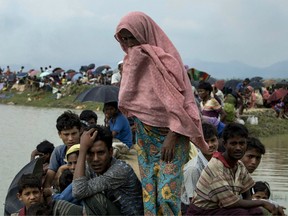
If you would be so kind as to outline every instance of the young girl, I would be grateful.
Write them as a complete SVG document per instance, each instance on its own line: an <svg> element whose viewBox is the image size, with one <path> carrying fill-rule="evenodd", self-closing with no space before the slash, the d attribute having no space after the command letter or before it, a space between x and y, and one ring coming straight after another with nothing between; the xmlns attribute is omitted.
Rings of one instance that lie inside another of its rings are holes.
<svg viewBox="0 0 288 216"><path fill-rule="evenodd" d="M268 200L269 199L271 194L269 184L267 182L257 181L256 183L255 181L255 185L252 188L252 199L264 199Z"/></svg>
<svg viewBox="0 0 288 216"><path fill-rule="evenodd" d="M258 180L252 188L252 199L254 200L258 200L262 199L266 200L271 203L275 205L278 210L279 213L283 213L284 216L284 211L286 208L282 206L281 206L276 202L270 199L271 193L270 187L268 183L264 181L265 182L259 181Z"/></svg>

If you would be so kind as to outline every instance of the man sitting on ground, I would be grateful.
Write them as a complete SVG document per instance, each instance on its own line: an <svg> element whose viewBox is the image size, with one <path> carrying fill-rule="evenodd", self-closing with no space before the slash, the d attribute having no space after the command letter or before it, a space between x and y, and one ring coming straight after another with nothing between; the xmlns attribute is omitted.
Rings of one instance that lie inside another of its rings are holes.
<svg viewBox="0 0 288 216"><path fill-rule="evenodd" d="M88 131L84 131L81 137L79 154L74 174L73 186L73 196L79 200L83 199L87 215L93 214L100 215L143 215L142 189L141 184L134 171L131 166L120 160L113 158L112 137L111 131L104 127L97 126L97 128L93 128ZM87 157L88 168L85 167L86 159Z"/></svg>
<svg viewBox="0 0 288 216"><path fill-rule="evenodd" d="M106 126L108 126L109 127L111 132L114 139L113 142L114 154L113 156L118 158L121 154L127 154L133 143L132 142L132 131L128 119L122 114L118 108L118 102L114 101L116 102L109 102L104 104L104 108L103 109L105 116Z"/></svg>
<svg viewBox="0 0 288 216"><path fill-rule="evenodd" d="M247 147L248 130L245 126L237 123L230 123L225 126L223 133L223 139L225 150L223 153L217 152L214 153L212 158L202 172L196 187L195 196L190 205L188 210L187 215L252 215L263 214L262 210L257 207L262 207L270 211L273 215L278 213L277 208L272 204L263 200L251 200L250 188L255 184L253 180L243 163L240 160L245 154ZM242 195L242 200L240 195Z"/></svg>

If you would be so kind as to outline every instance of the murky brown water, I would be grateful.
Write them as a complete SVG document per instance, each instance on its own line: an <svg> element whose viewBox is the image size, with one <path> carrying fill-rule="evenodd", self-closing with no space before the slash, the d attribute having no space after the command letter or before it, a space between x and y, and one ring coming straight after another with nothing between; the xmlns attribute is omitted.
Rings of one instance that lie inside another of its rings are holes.
<svg viewBox="0 0 288 216"><path fill-rule="evenodd" d="M57 117L63 113L66 109L48 109L28 107L0 105L0 148L2 153L0 159L1 186L0 187L0 215L3 211L3 204L6 196L7 190L12 180L17 173L23 166L24 164L29 163L31 151L35 148L37 144L45 139L47 139L52 142L56 146L62 144L57 134L57 131L55 126ZM262 139L260 140L265 144L267 151L258 169L253 175L255 179L269 182L271 187L274 201L277 201L288 208L288 156L288 134L286 135L278 136ZM98 123L103 123L104 116L102 112L97 112L99 118ZM81 111L74 110L78 115Z"/></svg>
<svg viewBox="0 0 288 216"><path fill-rule="evenodd" d="M288 209L288 149L288 134L283 135L273 136L265 138L261 138L262 143L266 146L266 153L263 158L258 168L253 174L254 180L265 181L269 183L272 194L272 199L283 205Z"/></svg>

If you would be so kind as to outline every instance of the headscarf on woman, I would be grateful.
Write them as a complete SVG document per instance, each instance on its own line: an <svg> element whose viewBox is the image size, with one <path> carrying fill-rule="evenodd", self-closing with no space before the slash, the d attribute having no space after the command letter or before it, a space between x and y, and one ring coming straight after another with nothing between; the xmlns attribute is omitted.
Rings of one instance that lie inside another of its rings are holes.
<svg viewBox="0 0 288 216"><path fill-rule="evenodd" d="M200 116L194 97L189 79L179 54L177 50L161 28L148 16L141 12L130 12L121 19L117 27L115 37L119 41L123 51L127 54L124 59L122 77L119 95L119 109L125 114L129 116L135 116L145 124L157 127L166 127L173 131L191 138L197 144L202 137L202 132ZM130 48L124 42L119 33L122 29L128 29L141 44ZM198 146L202 149L208 146Z"/></svg>

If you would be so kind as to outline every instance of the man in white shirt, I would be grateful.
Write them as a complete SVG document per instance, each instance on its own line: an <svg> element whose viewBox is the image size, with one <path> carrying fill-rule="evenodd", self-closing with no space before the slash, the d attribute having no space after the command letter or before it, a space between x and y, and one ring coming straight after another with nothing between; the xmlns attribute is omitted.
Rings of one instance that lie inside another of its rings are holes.
<svg viewBox="0 0 288 216"><path fill-rule="evenodd" d="M121 76L122 71L123 67L123 60L122 60L118 62L118 71L112 75L111 81L111 85L113 85L120 86Z"/></svg>

